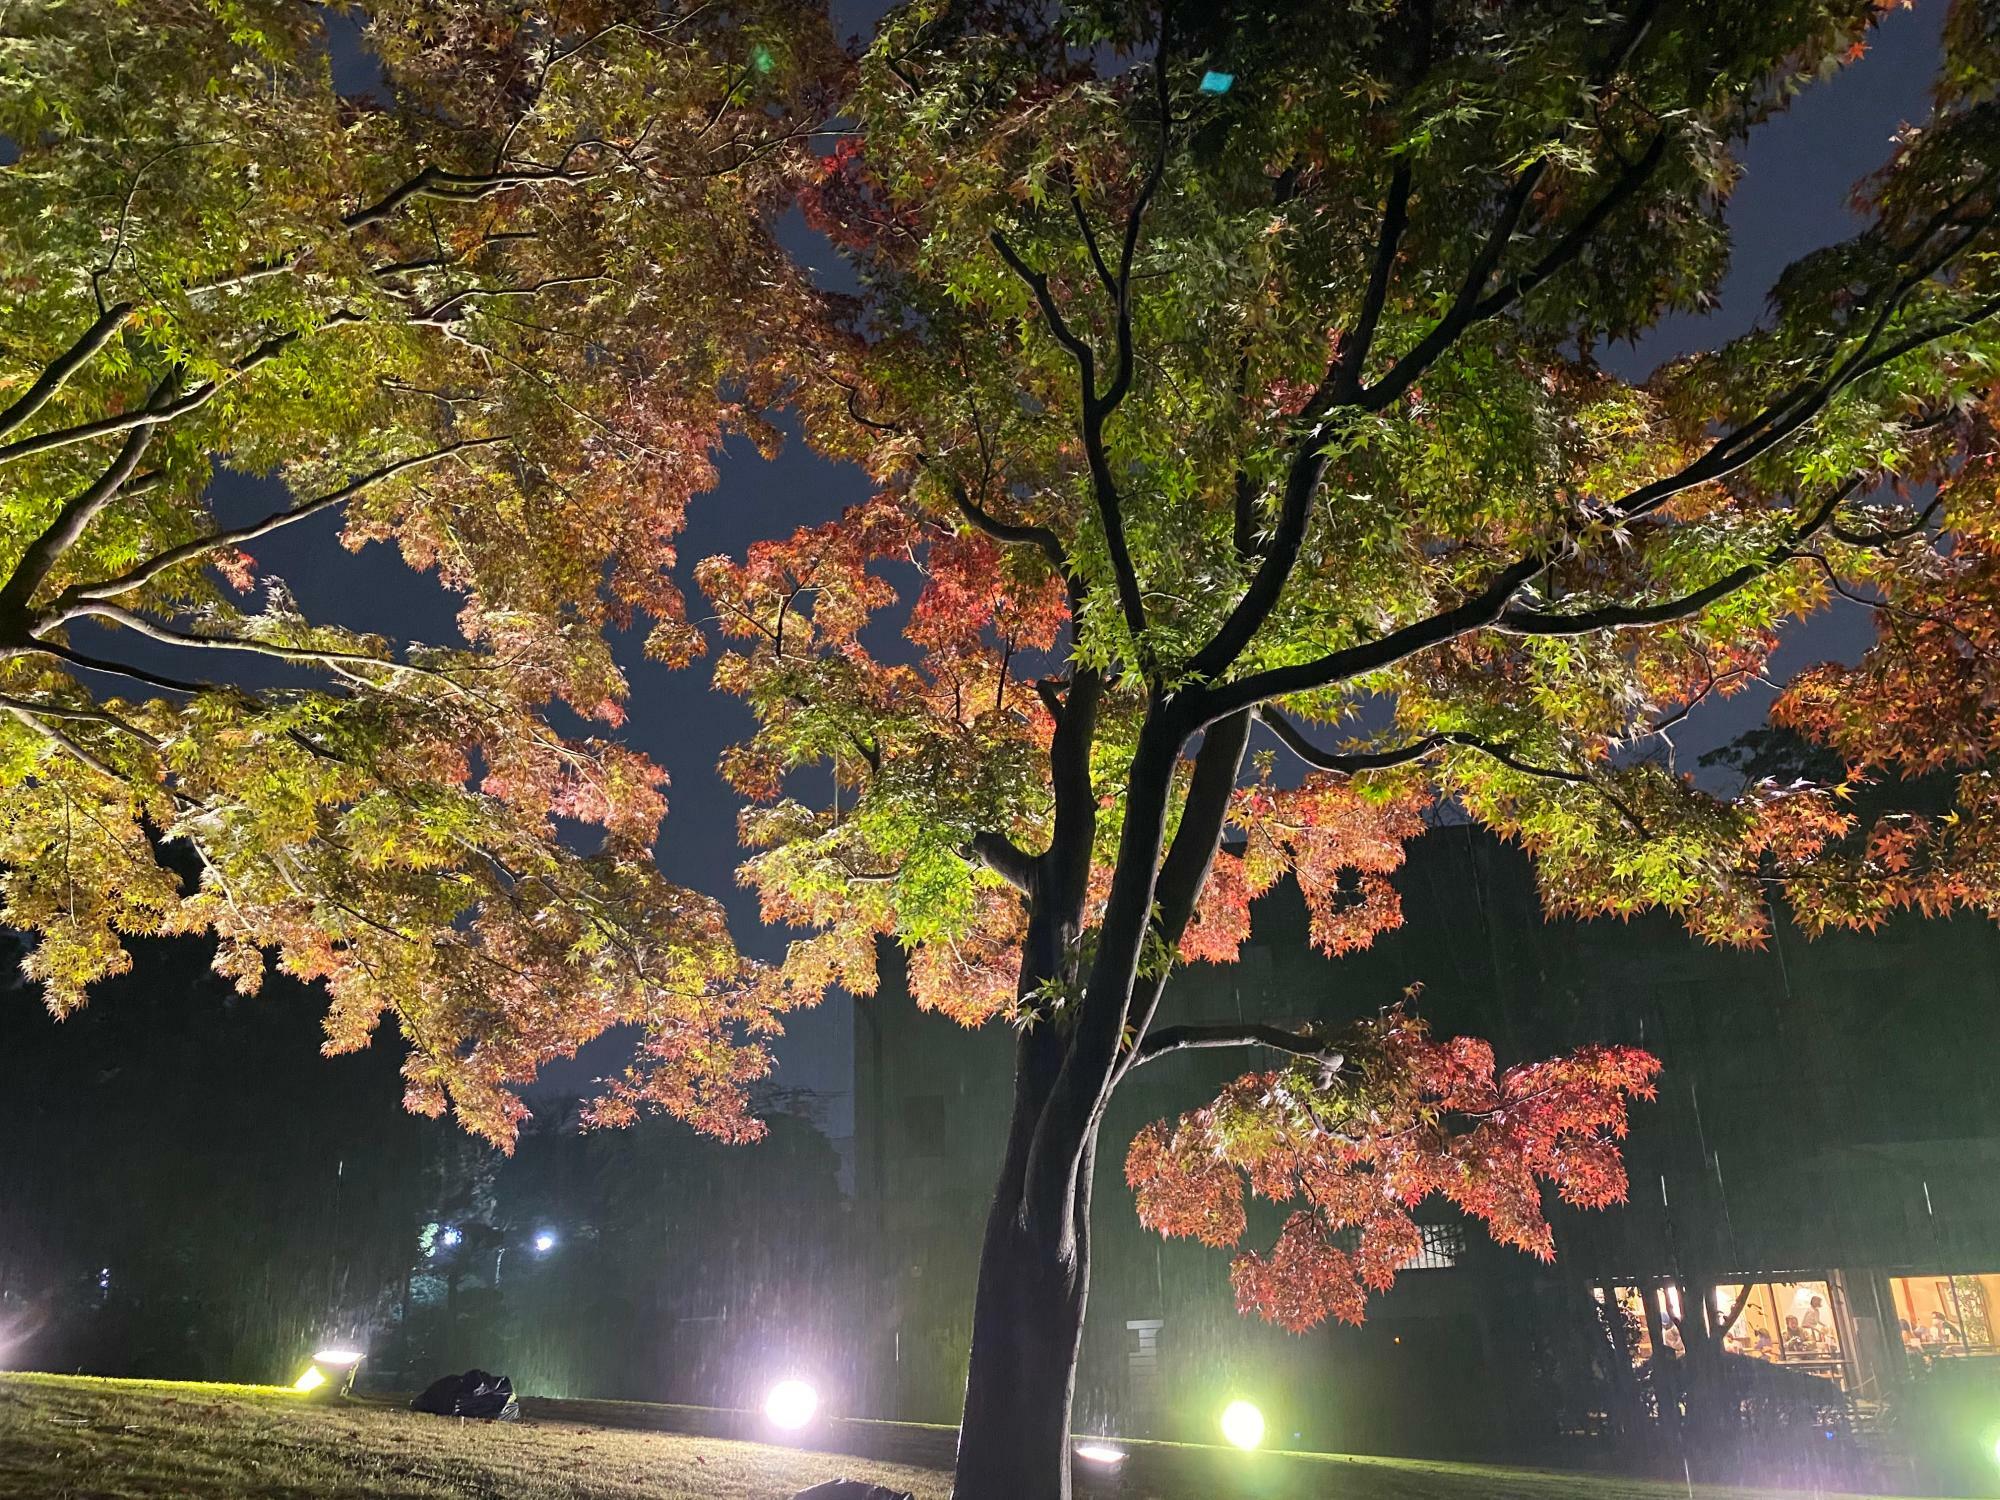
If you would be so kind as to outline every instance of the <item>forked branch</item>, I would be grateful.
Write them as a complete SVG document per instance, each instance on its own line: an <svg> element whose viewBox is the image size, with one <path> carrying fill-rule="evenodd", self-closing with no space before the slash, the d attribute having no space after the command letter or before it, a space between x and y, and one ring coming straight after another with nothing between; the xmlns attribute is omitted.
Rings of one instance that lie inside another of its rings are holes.
<svg viewBox="0 0 2000 1500"><path fill-rule="evenodd" d="M1202 1049L1239 1048L1264 1048L1293 1055L1318 1059L1327 1071L1336 1071L1345 1063L1344 1055L1314 1036L1285 1031L1279 1027L1257 1023L1181 1024L1157 1029L1134 1049L1129 1066L1133 1068L1175 1052Z"/></svg>

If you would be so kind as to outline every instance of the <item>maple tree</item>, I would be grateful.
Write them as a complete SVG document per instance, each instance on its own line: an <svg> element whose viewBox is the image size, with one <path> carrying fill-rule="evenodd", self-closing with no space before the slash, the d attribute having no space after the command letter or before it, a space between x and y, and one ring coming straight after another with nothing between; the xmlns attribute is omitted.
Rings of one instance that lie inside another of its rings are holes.
<svg viewBox="0 0 2000 1500"><path fill-rule="evenodd" d="M1090 1202L1105 1105L1132 1071L1198 1048L1260 1055L1220 1097L1132 1142L1124 1167L1148 1225L1236 1247L1238 1301L1289 1328L1359 1315L1409 1252L1417 1203L1441 1194L1529 1253L1548 1253L1543 1191L1590 1206L1624 1191L1615 1142L1654 1060L1604 1045L1512 1067L1376 995L1294 1025L1178 1023L1161 1008L1175 966L1235 957L1259 894L1293 880L1327 952L1353 951L1395 923L1402 845L1448 804L1529 848L1551 910L1617 915L1660 906L1712 941L1761 941L1775 890L1807 926L1870 924L1895 908L1997 907L1992 379L2000 22L1990 2L1955 0L1932 114L1860 191L1866 227L1788 269L1757 329L1632 383L1604 367L1604 346L1714 299L1742 136L1865 46L1878 2L1368 0L1295 7L913 0L888 16L851 77L804 5L530 8L478 0L394 0L365 10L385 97L335 94L321 13L291 5L79 2L24 10L0 74L1 328L0 785L6 919L39 934L31 966L60 1010L122 964L129 933L213 931L223 970L254 986L265 952L330 989L329 1047L359 1046L386 1012L410 1039L409 1101L507 1141L534 1069L618 1024L644 1028L636 1062L596 1106L606 1124L658 1106L725 1137L754 1131L742 1094L787 1008L874 986L878 942L905 944L918 1004L1017 1030L1013 1112L985 1237L957 1483L961 1500L1067 1495L1069 1398L1088 1285ZM612 734L625 688L604 633L642 618L669 663L702 642L665 570L717 439L789 401L820 450L866 465L881 493L845 515L696 570L729 646L714 673L758 718L727 764L765 917L805 930L774 971L743 963L709 898L665 884L652 862L662 774ZM1680 719L1757 679L1801 621L1850 600L1882 626L1870 656L1787 684L1775 717L1842 756L1848 780L1704 793L1658 752ZM389 540L462 597L463 648L414 648L309 618L254 565L262 536L337 509L350 544ZM796 196L863 278L853 299L817 295L771 240L772 215ZM1949 814L1851 811L1864 777L1955 771ZM279 475L297 500L245 526L216 514L216 469ZM170 676L132 640L290 674L281 685ZM1244 1189L1298 1205L1272 1248L1245 1247ZM818 159L808 133L836 101L850 128Z"/></svg>
<svg viewBox="0 0 2000 1500"><path fill-rule="evenodd" d="M1900 906L1998 910L1993 529L1999 15L1976 0L1953 5L1932 119L1907 129L1857 197L1864 227L1788 268L1752 332L1630 382L1599 356L1669 313L1709 307L1726 264L1738 144L1805 86L1863 55L1880 3L1456 3L1026 5L929 1L894 10L862 60L845 138L804 193L808 212L861 274L838 375L847 407L811 424L817 443L869 467L881 492L840 519L703 564L698 576L733 644L716 673L759 717L728 763L765 919L803 928L777 979L790 992L873 991L878 941L904 944L918 1005L1016 1029L1012 1114L984 1239L955 1493L963 1499L1067 1496L1069 1401L1087 1292L1091 1194L1105 1106L1132 1070L1197 1047L1270 1055L1206 1106L1142 1132L1124 1163L1146 1225L1240 1247L1248 1190L1296 1206L1273 1248L1241 1247L1232 1269L1240 1306L1293 1329L1359 1316L1416 1244L1411 1209L1440 1194L1531 1254L1550 1253L1542 1192L1597 1206L1624 1194L1616 1140L1658 1067L1646 1054L1602 1045L1501 1071L1483 1042L1430 1037L1417 1016L1374 995L1294 1025L1178 1023L1161 1009L1175 967L1237 955L1257 896L1288 877L1305 895L1316 945L1340 954L1395 925L1402 844L1448 805L1527 847L1550 910L1597 916L1664 907L1710 941L1759 943L1780 895L1807 927L1865 924ZM1784 689L1775 716L1845 757L1844 782L1761 781L1721 798L1676 771L1671 731L1706 702L1762 679L1774 649L1816 613L1851 600L1882 624L1866 661L1808 671ZM1856 816L1850 794L1863 778L1947 766L1963 773L1950 817Z"/></svg>
<svg viewBox="0 0 2000 1500"><path fill-rule="evenodd" d="M717 902L664 881L653 861L665 775L613 735L626 689L606 632L645 623L651 656L683 662L702 645L668 573L687 500L714 481L710 458L726 430L755 435L796 351L772 334L811 303L770 237L841 59L814 10L782 0L667 8L618 0L559 6L396 0L339 13L277 0L41 0L11 9L0 48L0 133L13 147L0 178L0 882L5 920L37 936L26 966L60 1016L100 977L129 967L129 935L211 932L218 969L254 991L271 953L289 974L327 982L327 1050L361 1047L386 1014L408 1039L408 1103L507 1143L535 1068L617 1025L643 1029L640 1058L600 1105L614 1119L648 1100L727 1138L756 1132L744 1099L783 1001L733 951ZM347 548L384 541L459 600L459 644L401 646L358 625L311 618L256 555L336 512ZM243 521L245 475L281 481L280 508ZM366 86L344 98L332 78L341 27Z"/></svg>

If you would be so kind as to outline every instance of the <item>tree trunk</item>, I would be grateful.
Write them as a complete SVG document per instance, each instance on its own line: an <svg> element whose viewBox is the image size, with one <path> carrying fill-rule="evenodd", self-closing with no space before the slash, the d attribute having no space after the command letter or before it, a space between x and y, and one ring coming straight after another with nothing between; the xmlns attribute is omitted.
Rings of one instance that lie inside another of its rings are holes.
<svg viewBox="0 0 2000 1500"><path fill-rule="evenodd" d="M1020 1197L1004 1174L983 1242L975 1305L966 1395L955 1470L953 1500L1070 1500L1070 1417L1088 1286L1088 1185L1093 1152L1080 1142L1081 1177L1078 1200L1067 1224L1035 1223L1021 1211Z"/></svg>
<svg viewBox="0 0 2000 1500"><path fill-rule="evenodd" d="M1090 1199L1097 1138L1129 1030L1144 1033L1157 992L1133 1015L1141 956L1154 911L1173 769L1189 728L1156 703L1149 709L1130 771L1117 869L1074 1020L1063 1025L1044 1015L1022 1028L1016 1052L1014 1098L1007 1145L982 1246L966 1392L954 1482L954 1500L1070 1500L1070 1414L1088 1289ZM1068 971L1082 926L1095 812L1086 759L1096 691L1094 678L1076 685L1057 731L1070 750L1056 759L1084 773L1060 801L1056 837L1036 868L1020 988L1023 998ZM1189 887L1164 940L1175 943L1213 853L1226 803L1226 787L1207 817L1193 816L1195 842L1208 842L1182 859ZM1218 768L1232 772L1247 734L1248 715L1237 715L1205 755L1211 781Z"/></svg>

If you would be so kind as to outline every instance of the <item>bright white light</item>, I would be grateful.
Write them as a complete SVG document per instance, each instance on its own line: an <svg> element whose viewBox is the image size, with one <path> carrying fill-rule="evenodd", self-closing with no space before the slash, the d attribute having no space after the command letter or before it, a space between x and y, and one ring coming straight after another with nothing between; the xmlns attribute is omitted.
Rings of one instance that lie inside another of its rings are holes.
<svg viewBox="0 0 2000 1500"><path fill-rule="evenodd" d="M537 1253L546 1254L554 1248L557 1242L557 1236L551 1231L542 1231L536 1235L533 1241L533 1247Z"/></svg>
<svg viewBox="0 0 2000 1500"><path fill-rule="evenodd" d="M1262 1442L1265 1432L1265 1420L1260 1410L1253 1404L1244 1400L1236 1400L1228 1404L1221 1416L1221 1428L1224 1436L1232 1444L1244 1450L1254 1449Z"/></svg>
<svg viewBox="0 0 2000 1500"><path fill-rule="evenodd" d="M1112 1467L1122 1464L1128 1455L1122 1450L1109 1444L1098 1442L1085 1442L1077 1445L1074 1451L1077 1457L1089 1463Z"/></svg>
<svg viewBox="0 0 2000 1500"><path fill-rule="evenodd" d="M442 1232L440 1239L445 1246L456 1246L462 1241L461 1231L454 1227L447 1227Z"/></svg>
<svg viewBox="0 0 2000 1500"><path fill-rule="evenodd" d="M343 1367L359 1363L364 1356L361 1351L339 1347L328 1347L315 1352L313 1358L315 1363Z"/></svg>
<svg viewBox="0 0 2000 1500"><path fill-rule="evenodd" d="M311 1393L327 1383L327 1376L315 1365L309 1367L294 1383L293 1389L302 1393Z"/></svg>
<svg viewBox="0 0 2000 1500"><path fill-rule="evenodd" d="M774 1425L787 1430L796 1430L810 1423L817 1409L819 1397L813 1387L802 1380L788 1379L779 1382L770 1389L765 1404L765 1414Z"/></svg>

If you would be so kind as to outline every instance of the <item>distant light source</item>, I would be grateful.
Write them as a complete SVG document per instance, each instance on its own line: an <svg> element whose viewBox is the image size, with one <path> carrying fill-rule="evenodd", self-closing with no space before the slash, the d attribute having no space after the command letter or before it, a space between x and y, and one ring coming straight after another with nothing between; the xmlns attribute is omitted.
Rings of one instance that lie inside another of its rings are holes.
<svg viewBox="0 0 2000 1500"><path fill-rule="evenodd" d="M1213 95L1222 95L1230 90L1235 80L1232 73L1208 69L1204 74L1199 84L1199 91Z"/></svg>
<svg viewBox="0 0 2000 1500"><path fill-rule="evenodd" d="M293 1389L302 1393L310 1393L327 1384L327 1377L315 1364L308 1367L293 1384Z"/></svg>
<svg viewBox="0 0 2000 1500"><path fill-rule="evenodd" d="M1257 1406L1246 1400L1236 1400L1229 1403L1222 1413L1220 1425L1224 1436L1233 1445L1245 1450L1254 1449L1261 1443L1265 1434L1265 1419Z"/></svg>
<svg viewBox="0 0 2000 1500"><path fill-rule="evenodd" d="M551 1231L545 1230L536 1234L532 1242L534 1250L539 1254L546 1254L553 1250L558 1242L557 1236Z"/></svg>
<svg viewBox="0 0 2000 1500"><path fill-rule="evenodd" d="M753 68L760 74L769 74L774 70L776 63L774 55L768 47L760 44L752 48L751 59Z"/></svg>
<svg viewBox="0 0 2000 1500"><path fill-rule="evenodd" d="M820 1400L814 1388L803 1380L787 1379L779 1382L770 1389L764 1407L766 1416L774 1425L787 1430L797 1430L812 1422Z"/></svg>
<svg viewBox="0 0 2000 1500"><path fill-rule="evenodd" d="M317 1350L312 1357L316 1364L344 1367L359 1363L364 1356L361 1351L337 1346Z"/></svg>
<svg viewBox="0 0 2000 1500"><path fill-rule="evenodd" d="M1127 1456L1125 1451L1108 1443L1096 1442L1085 1442L1077 1445L1074 1451L1077 1457L1087 1462L1113 1468L1123 1463Z"/></svg>
<svg viewBox="0 0 2000 1500"><path fill-rule="evenodd" d="M456 1246L462 1241L462 1232L455 1227L445 1227L440 1236L440 1242L447 1246Z"/></svg>

